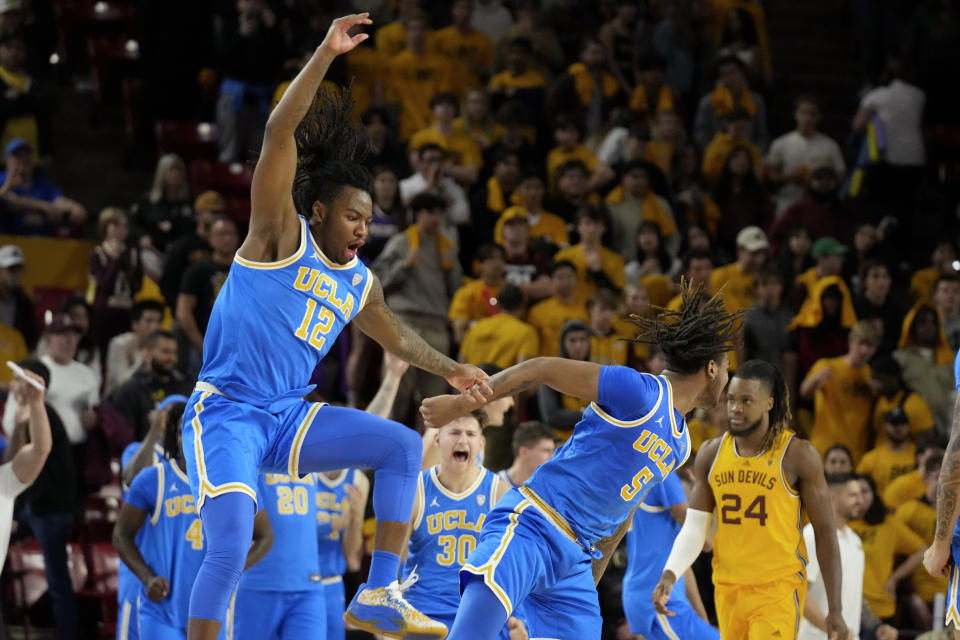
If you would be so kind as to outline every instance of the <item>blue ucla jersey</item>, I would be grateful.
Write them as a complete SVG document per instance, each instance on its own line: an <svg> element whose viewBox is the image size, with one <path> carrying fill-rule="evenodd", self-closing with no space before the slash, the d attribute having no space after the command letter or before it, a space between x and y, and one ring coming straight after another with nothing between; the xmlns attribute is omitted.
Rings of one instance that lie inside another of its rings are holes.
<svg viewBox="0 0 960 640"><path fill-rule="evenodd" d="M134 602L139 591L140 581L121 559L118 565L118 598L122 601L131 597ZM127 466L141 446L141 442L135 442L128 445L121 454L121 469ZM163 448L157 443L152 461L154 464L163 458ZM130 492L130 487L121 486L122 500L126 502ZM143 529L136 536L135 541L139 548Z"/></svg>
<svg viewBox="0 0 960 640"><path fill-rule="evenodd" d="M683 416L673 408L672 387L666 378L638 372L628 367L606 366L601 369L598 384L598 401L590 404L570 439L548 460L539 467L520 490L543 510L560 519L576 538L589 549L596 541L611 535L652 487L685 462L690 452L690 441Z"/></svg>
<svg viewBox="0 0 960 640"><path fill-rule="evenodd" d="M341 266L327 258L313 240L305 219L300 217L301 241L298 249L292 256L273 263L252 262L236 255L234 263L213 307L204 341L204 362L198 379L212 385L226 396L263 408L272 407L275 411L301 399L310 389L305 386L318 363L327 352L346 324L363 308L372 283L372 272L356 258Z"/></svg>
<svg viewBox="0 0 960 640"><path fill-rule="evenodd" d="M166 578L170 586L169 596L156 604L145 597L140 597L140 611L149 613L173 627L186 629L188 619L188 610L191 590L204 556L203 530L186 475L174 461L163 459L139 473L132 483L128 502L133 506L147 512L147 519L141 529L141 537L138 546L145 561L156 575Z"/></svg>
<svg viewBox="0 0 960 640"><path fill-rule="evenodd" d="M676 474L669 474L662 483L652 487L634 515L630 529L626 535L628 550L627 570L623 578L623 592L625 601L629 598L633 607L645 611L651 617L655 617L655 609L650 596L659 580L676 537L680 529L680 525L669 512L671 506L687 501L680 480ZM670 597L671 602L686 600L683 577L679 575ZM630 627L632 631L640 633L644 630Z"/></svg>
<svg viewBox="0 0 960 640"><path fill-rule="evenodd" d="M356 485L356 477L363 472L357 470L343 470L337 479L331 480L321 473L316 473L316 535L319 552L319 573L324 578L341 576L348 570L342 546L342 532L346 525L343 520L348 509L348 499L346 487L351 484Z"/></svg>
<svg viewBox="0 0 960 640"><path fill-rule="evenodd" d="M456 612L460 599L459 571L475 547L485 518L494 505L501 482L497 475L483 468L472 486L461 493L454 493L444 487L438 477L438 466L421 472L417 487L417 510L414 516L406 569L408 575L416 566L419 579L405 594L411 605L428 615Z"/></svg>
<svg viewBox="0 0 960 640"><path fill-rule="evenodd" d="M316 526L315 485L312 473L299 480L293 480L288 474L260 473L258 494L267 513L273 530L273 544L267 554L255 565L245 571L238 587L245 590L274 591L301 591L320 588L318 571L319 559L316 541Z"/></svg>

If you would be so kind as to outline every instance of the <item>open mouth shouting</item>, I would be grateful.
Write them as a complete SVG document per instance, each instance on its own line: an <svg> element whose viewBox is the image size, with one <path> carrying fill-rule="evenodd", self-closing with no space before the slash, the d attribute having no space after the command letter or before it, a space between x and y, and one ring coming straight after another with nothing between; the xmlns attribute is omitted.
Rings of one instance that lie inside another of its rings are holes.
<svg viewBox="0 0 960 640"><path fill-rule="evenodd" d="M467 462L470 456L468 451L465 449L458 449L454 451L453 456L454 461L459 462Z"/></svg>
<svg viewBox="0 0 960 640"><path fill-rule="evenodd" d="M348 244L345 253L345 255L348 261L353 259L356 256L359 249L361 247L366 243L362 240L358 240L350 244Z"/></svg>

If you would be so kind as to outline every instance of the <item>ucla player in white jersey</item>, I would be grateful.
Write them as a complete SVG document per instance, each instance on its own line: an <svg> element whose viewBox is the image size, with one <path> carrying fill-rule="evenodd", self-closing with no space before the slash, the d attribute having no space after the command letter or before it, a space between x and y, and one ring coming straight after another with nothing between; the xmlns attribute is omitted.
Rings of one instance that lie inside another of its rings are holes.
<svg viewBox="0 0 960 640"><path fill-rule="evenodd" d="M422 472L418 481L407 561L408 580L411 584L407 592L407 600L420 611L448 625L452 624L460 601L459 571L476 545L484 519L509 486L501 481L499 477L476 463L476 457L484 448L482 425L486 415L479 410L441 427L435 435L435 443L440 456L439 464ZM521 622L514 617L499 631L502 640L527 638Z"/></svg>
<svg viewBox="0 0 960 640"><path fill-rule="evenodd" d="M952 628L954 640L960 640L960 567L960 523L958 519L960 515L960 352L957 353L954 366L955 382L958 393L955 404L949 441L942 463L937 488L937 518L933 544L927 550L924 555L924 565L930 574L939 577L949 577L950 581L947 596L945 623L947 628Z"/></svg>
<svg viewBox="0 0 960 640"><path fill-rule="evenodd" d="M498 472L498 476L509 488L517 488L523 485L540 465L547 461L554 454L556 447L556 433L552 428L542 422L528 421L518 425L512 439L512 450L514 458L510 467Z"/></svg>
<svg viewBox="0 0 960 640"><path fill-rule="evenodd" d="M445 378L455 390L482 398L489 377L473 365L460 364L435 350L387 309L379 280L357 257L372 219L371 178L362 161L369 144L363 129L354 121L349 91L317 91L331 62L369 37L365 34L350 35L351 28L372 24L366 13L335 19L324 39L285 92L266 124L261 152L252 180L250 228L213 308L204 341L204 363L184 417L189 477L209 544L191 596L188 640L215 640L232 593L239 579L256 509L256 488L261 468L298 478L309 473L356 467L376 470L372 501L378 521L369 576L345 614L349 623L370 632L402 637L443 638L448 630L406 604L397 580L422 454L418 434L401 425L352 409L305 402L310 375L349 322L387 349L415 366Z"/></svg>
<svg viewBox="0 0 960 640"><path fill-rule="evenodd" d="M185 404L179 403L169 406L164 437L164 457L138 473L131 484L127 501L121 508L113 535L113 542L120 558L142 584L137 596L139 636L140 640L183 640L187 633L187 613L192 585L203 558L204 548L204 534L185 472L185 462L181 445L181 420ZM247 567L256 563L270 547L272 535L265 512L257 515L252 535L252 544L248 541Z"/></svg>
<svg viewBox="0 0 960 640"><path fill-rule="evenodd" d="M629 517L651 487L684 463L690 453L690 439L683 416L696 407L711 408L717 403L728 379L726 354L731 348L740 314L726 312L721 298L683 284L681 311L663 311L656 320L631 316L640 329L639 341L658 344L666 356L667 366L661 376L648 375L629 368L555 358L534 358L497 374L490 382L496 398L545 384L562 393L591 401L571 438L518 489L511 489L486 519L477 546L460 573L462 601L449 636L451 640L494 640L508 615L520 604L531 637L567 640L599 640L602 623L595 584L629 524ZM476 401L466 396L441 396L424 400L421 410L428 424L444 424L478 406Z"/></svg>

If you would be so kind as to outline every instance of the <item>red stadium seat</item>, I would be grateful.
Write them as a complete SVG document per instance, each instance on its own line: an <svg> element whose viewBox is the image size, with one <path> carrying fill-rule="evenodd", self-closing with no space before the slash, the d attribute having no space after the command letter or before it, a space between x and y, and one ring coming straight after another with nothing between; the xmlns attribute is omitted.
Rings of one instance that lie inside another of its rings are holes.
<svg viewBox="0 0 960 640"><path fill-rule="evenodd" d="M98 629L99 638L113 638L116 632L117 610L117 574L119 563L119 558L111 542L98 542L89 546L88 551L89 578L86 587L76 593L79 600L94 601L99 610Z"/></svg>
<svg viewBox="0 0 960 640"><path fill-rule="evenodd" d="M189 168L191 183L194 192L201 192L208 189L219 191L224 197L249 197L253 173L253 166L241 163L224 163L208 160L199 159L190 163Z"/></svg>
<svg viewBox="0 0 960 640"><path fill-rule="evenodd" d="M157 146L159 154L176 153L187 162L197 158L216 159L218 151L217 146L217 129L213 123L192 121L188 122L161 121L156 123L154 128Z"/></svg>
<svg viewBox="0 0 960 640"><path fill-rule="evenodd" d="M123 36L118 37L96 37L86 39L86 48L90 59L95 102L98 106L108 102L120 103L122 78L139 74L139 46L137 41Z"/></svg>
<svg viewBox="0 0 960 640"><path fill-rule="evenodd" d="M35 541L11 544L8 551L7 565L13 582L13 606L17 617L22 620L25 639L31 638L30 608L46 593L48 586L45 575L43 555L39 544ZM67 548L68 552L68 567L74 591L78 592L87 581L88 575L87 564L80 545L76 543L69 543Z"/></svg>

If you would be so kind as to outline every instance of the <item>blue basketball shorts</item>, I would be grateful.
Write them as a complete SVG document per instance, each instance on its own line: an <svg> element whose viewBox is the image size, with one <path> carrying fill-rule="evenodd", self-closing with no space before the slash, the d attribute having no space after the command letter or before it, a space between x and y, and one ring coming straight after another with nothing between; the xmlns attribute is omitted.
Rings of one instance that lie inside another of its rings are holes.
<svg viewBox="0 0 960 640"><path fill-rule="evenodd" d="M530 639L547 638L561 640L600 640L602 623L596 588L593 580L591 555L577 542L573 532L534 496L513 488L500 500L484 522L477 546L460 572L461 592L469 579L480 578L506 609L504 619L522 604L523 617Z"/></svg>
<svg viewBox="0 0 960 640"><path fill-rule="evenodd" d="M299 591L262 591L238 588L228 610L226 626L231 634L227 640L261 640L269 638L280 640L301 640L317 636L317 629L325 629L327 624L326 597L323 585L318 583L313 589Z"/></svg>

